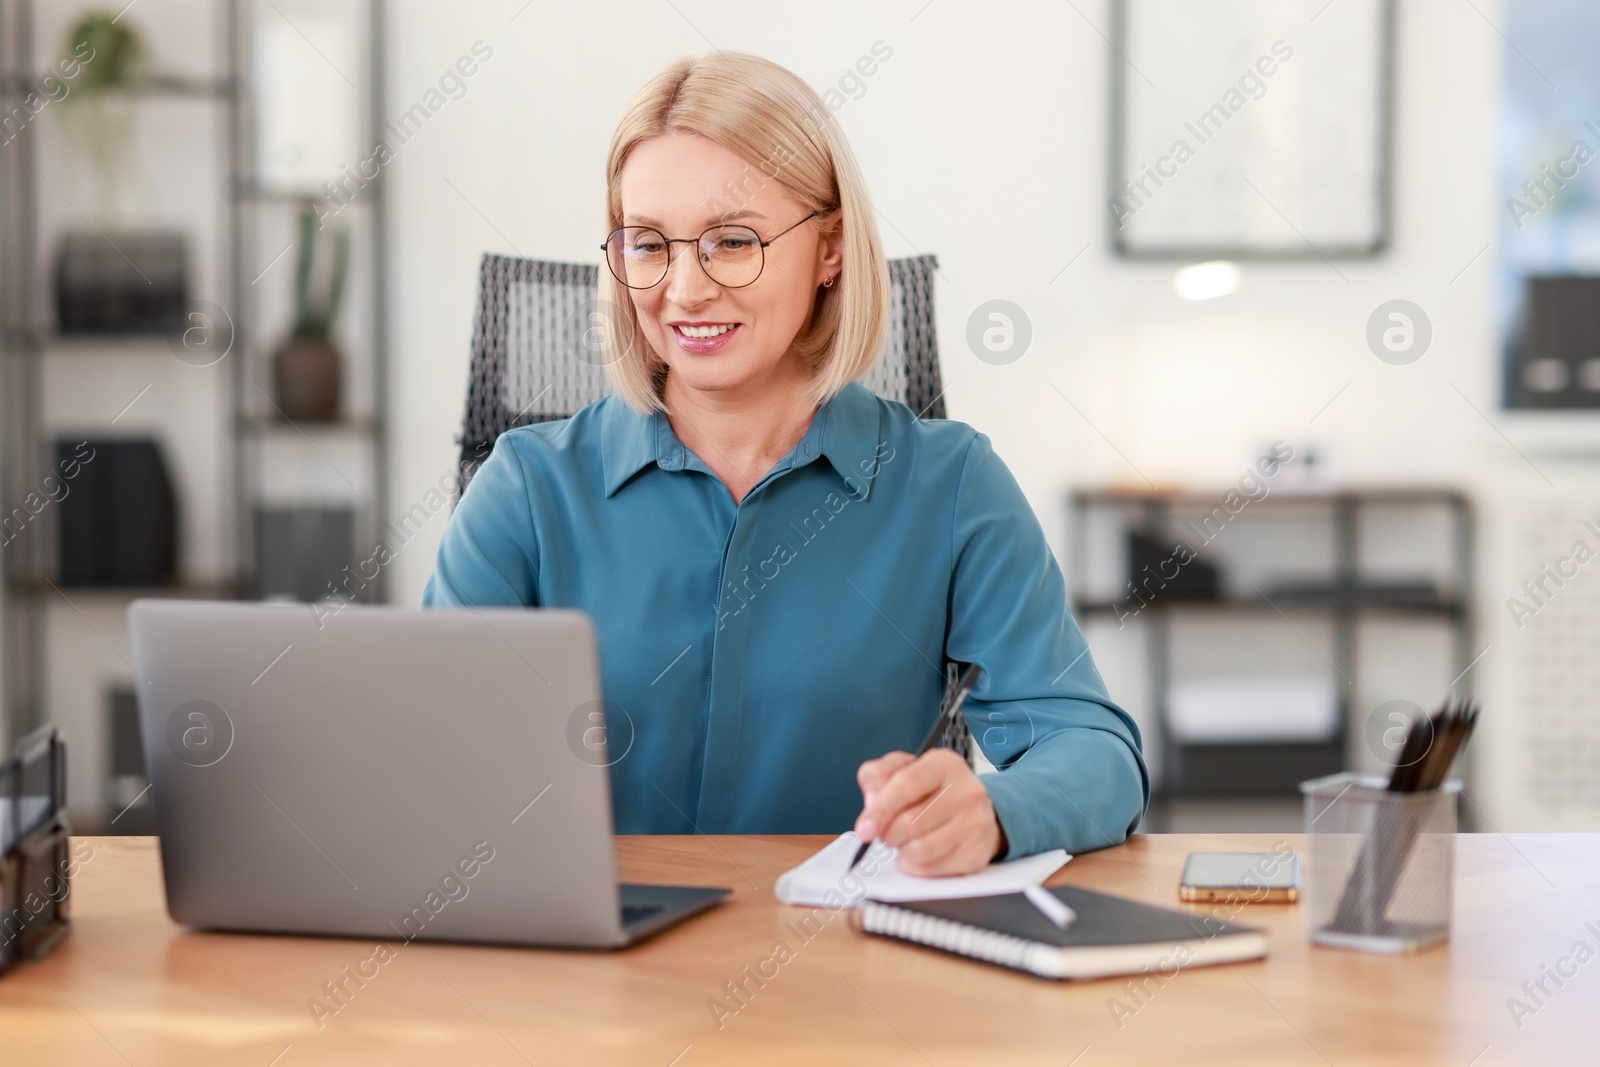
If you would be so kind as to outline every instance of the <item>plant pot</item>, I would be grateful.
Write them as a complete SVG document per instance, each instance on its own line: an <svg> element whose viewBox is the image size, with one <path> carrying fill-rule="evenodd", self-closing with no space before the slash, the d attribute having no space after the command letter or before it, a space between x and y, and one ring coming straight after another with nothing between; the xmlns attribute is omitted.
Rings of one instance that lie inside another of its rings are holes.
<svg viewBox="0 0 1600 1067"><path fill-rule="evenodd" d="M294 421L328 421L338 418L341 398L342 374L342 358L338 349L325 337L304 336L288 338L273 357L273 379L276 405L282 417Z"/></svg>

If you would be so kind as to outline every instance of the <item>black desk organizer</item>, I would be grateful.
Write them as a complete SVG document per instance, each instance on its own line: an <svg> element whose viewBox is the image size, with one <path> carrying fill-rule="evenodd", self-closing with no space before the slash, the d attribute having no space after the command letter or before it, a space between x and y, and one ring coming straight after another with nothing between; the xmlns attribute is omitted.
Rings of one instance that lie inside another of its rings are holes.
<svg viewBox="0 0 1600 1067"><path fill-rule="evenodd" d="M25 737L17 746L15 757L0 766L0 975L24 959L42 959L63 939L70 929L69 908L71 858L66 806L65 745L54 726L46 726Z"/></svg>

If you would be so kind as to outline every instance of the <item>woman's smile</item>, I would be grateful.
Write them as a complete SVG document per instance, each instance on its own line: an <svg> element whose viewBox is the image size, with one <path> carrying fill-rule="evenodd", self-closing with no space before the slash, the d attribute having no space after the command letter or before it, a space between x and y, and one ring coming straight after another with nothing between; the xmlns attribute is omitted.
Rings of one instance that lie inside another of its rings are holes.
<svg viewBox="0 0 1600 1067"><path fill-rule="evenodd" d="M723 323L700 321L675 321L668 324L669 329L679 347L689 354L705 354L716 351L731 341L739 329L740 323Z"/></svg>

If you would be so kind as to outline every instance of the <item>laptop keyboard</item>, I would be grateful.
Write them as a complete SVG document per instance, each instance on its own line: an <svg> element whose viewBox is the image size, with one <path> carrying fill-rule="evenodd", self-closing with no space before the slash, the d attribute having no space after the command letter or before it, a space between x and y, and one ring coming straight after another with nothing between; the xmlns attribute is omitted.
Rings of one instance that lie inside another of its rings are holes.
<svg viewBox="0 0 1600 1067"><path fill-rule="evenodd" d="M628 905L624 904L621 908L621 917L623 926L628 927L660 914L667 910L664 904Z"/></svg>

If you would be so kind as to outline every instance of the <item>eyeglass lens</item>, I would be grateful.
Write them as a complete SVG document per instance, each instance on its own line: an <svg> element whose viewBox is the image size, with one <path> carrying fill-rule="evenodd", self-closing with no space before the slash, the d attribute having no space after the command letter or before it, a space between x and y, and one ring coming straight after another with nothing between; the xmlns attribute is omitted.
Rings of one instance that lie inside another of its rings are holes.
<svg viewBox="0 0 1600 1067"><path fill-rule="evenodd" d="M763 251L760 237L753 229L736 224L710 228L699 238L696 248L703 269L714 282L727 287L740 287L752 283L760 274L763 264ZM614 231L608 249L609 265L615 277L630 288L648 288L660 282L666 275L669 265L669 243L663 234L650 227L630 226Z"/></svg>

